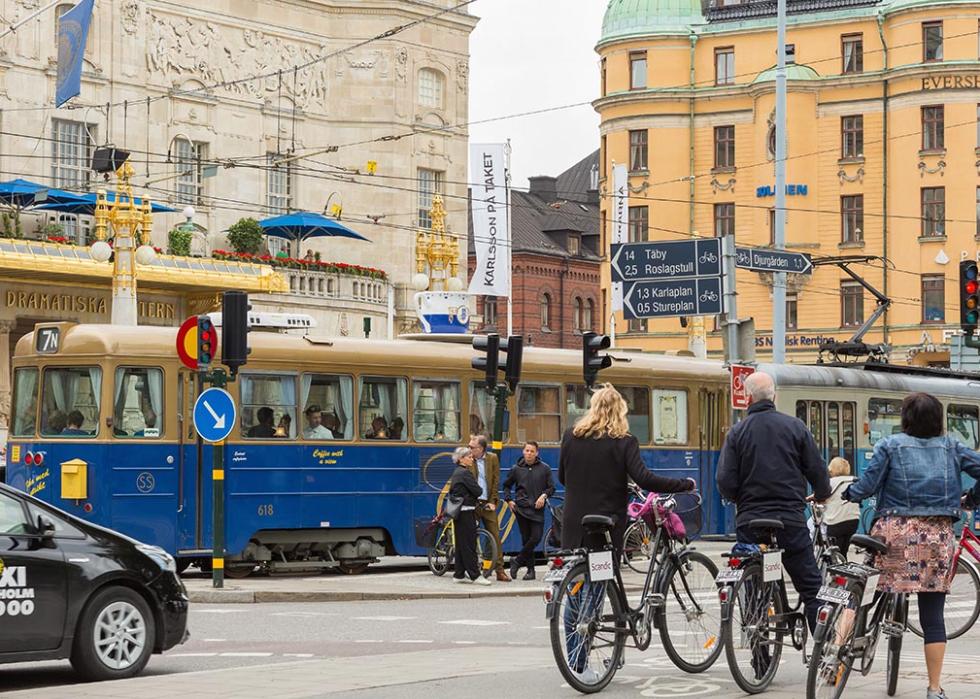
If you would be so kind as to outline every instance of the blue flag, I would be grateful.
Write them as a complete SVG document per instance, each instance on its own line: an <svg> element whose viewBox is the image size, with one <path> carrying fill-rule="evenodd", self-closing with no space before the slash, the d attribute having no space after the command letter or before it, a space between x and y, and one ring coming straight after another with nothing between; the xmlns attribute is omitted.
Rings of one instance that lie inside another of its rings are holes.
<svg viewBox="0 0 980 699"><path fill-rule="evenodd" d="M72 98L80 94L83 58L94 4L94 0L81 0L77 5L59 18L58 39L58 61L56 95L56 108L60 106Z"/></svg>

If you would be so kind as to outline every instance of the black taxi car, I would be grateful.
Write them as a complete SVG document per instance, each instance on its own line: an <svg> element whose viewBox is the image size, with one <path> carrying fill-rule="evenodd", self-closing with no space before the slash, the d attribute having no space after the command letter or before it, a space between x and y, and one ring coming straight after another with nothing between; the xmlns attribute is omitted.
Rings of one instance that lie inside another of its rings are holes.
<svg viewBox="0 0 980 699"><path fill-rule="evenodd" d="M0 664L69 658L76 671L88 680L118 679L136 675L145 667L151 654L165 651L187 639L188 600L185 588L176 573L175 561L167 552L74 517L9 486L0 484Z"/></svg>

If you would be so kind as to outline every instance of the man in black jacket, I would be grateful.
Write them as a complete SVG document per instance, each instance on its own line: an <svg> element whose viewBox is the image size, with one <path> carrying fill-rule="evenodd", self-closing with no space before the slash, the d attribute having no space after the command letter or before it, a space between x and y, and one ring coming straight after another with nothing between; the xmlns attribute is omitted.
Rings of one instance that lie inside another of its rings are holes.
<svg viewBox="0 0 980 699"><path fill-rule="evenodd" d="M523 580L535 580L535 550L542 537L544 522L544 509L546 501L554 494L555 486L551 468L539 459L539 448L536 441L527 441L523 448L523 455L509 473L503 484L504 498L517 520L522 539L522 548L519 554L511 558L510 575L515 578L520 567L527 567L527 572ZM515 488L515 498L511 499L511 488Z"/></svg>
<svg viewBox="0 0 980 699"><path fill-rule="evenodd" d="M746 379L745 388L749 395L748 415L730 430L722 450L716 478L720 495L736 504L736 520L737 538L740 543L758 543L768 534L752 530L748 525L753 519L773 519L782 522L784 528L777 532L777 541L783 551L782 562L804 603L809 626L813 628L819 606L816 596L822 583L805 520L807 484L811 485L816 501L824 501L831 493L828 472L810 432L800 419L777 412L774 404L775 388L772 376L758 371Z"/></svg>

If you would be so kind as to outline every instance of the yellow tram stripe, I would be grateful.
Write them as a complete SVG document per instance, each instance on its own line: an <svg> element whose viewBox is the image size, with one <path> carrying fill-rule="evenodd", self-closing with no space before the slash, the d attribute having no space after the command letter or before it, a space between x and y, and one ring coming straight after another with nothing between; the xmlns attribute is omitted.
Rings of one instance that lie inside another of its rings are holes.
<svg viewBox="0 0 980 699"><path fill-rule="evenodd" d="M222 557L220 558L212 558L212 565L214 569L219 569L224 570L224 558Z"/></svg>
<svg viewBox="0 0 980 699"><path fill-rule="evenodd" d="M224 469L213 469L212 473L213 477L213 480L224 480Z"/></svg>

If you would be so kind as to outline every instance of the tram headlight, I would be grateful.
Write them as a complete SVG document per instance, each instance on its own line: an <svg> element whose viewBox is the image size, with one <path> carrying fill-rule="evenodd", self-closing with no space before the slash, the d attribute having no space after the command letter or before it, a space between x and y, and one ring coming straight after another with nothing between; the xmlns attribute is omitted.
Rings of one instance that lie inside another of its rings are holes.
<svg viewBox="0 0 980 699"><path fill-rule="evenodd" d="M159 565L162 571L167 571L176 573L176 561L169 553L160 547L154 545L142 544L138 544L136 547L139 551L150 558Z"/></svg>

